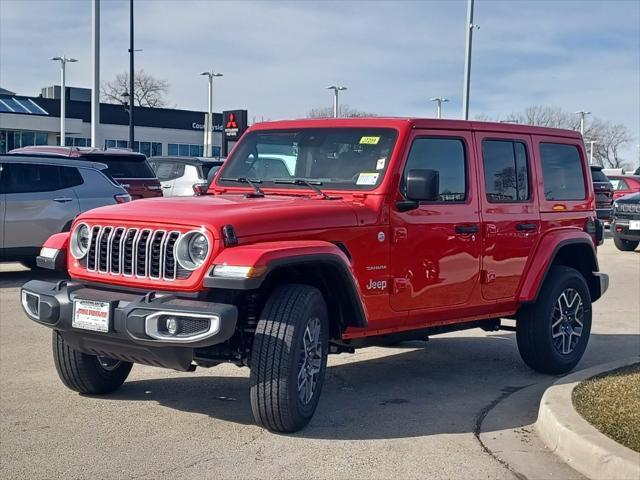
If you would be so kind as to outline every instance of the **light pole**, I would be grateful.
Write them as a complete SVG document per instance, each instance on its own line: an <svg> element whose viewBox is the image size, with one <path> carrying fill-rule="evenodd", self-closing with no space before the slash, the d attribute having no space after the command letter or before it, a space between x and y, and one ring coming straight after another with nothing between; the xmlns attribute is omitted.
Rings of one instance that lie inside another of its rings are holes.
<svg viewBox="0 0 640 480"><path fill-rule="evenodd" d="M338 118L339 116L339 102L338 104L339 91L342 91L347 90L347 87L342 86L338 85L333 85L326 88L334 91L333 113L334 118Z"/></svg>
<svg viewBox="0 0 640 480"><path fill-rule="evenodd" d="M134 101L135 97L134 82L134 52L135 54L134 45L134 9L133 0L130 0L130 46L129 50L130 62L129 83L130 99L129 122L129 147L133 152L134 148Z"/></svg>
<svg viewBox="0 0 640 480"><path fill-rule="evenodd" d="M449 101L447 98L441 97L435 97L430 99L430 101L435 102L437 102L437 118L440 119L442 118L442 103L445 103Z"/></svg>
<svg viewBox="0 0 640 480"><path fill-rule="evenodd" d="M469 113L469 105L470 83L471 64L472 44L472 36L474 28L479 29L479 26L473 24L473 20L474 0L468 0L467 9L466 36L465 56L464 75L463 100L463 119L468 121Z"/></svg>
<svg viewBox="0 0 640 480"><path fill-rule="evenodd" d="M223 73L216 73L212 71L208 72L202 72L201 75L208 76L209 85L208 96L208 117L205 123L205 130L204 137L205 141L203 157L212 157L212 147L213 111L213 77L222 77Z"/></svg>
<svg viewBox="0 0 640 480"><path fill-rule="evenodd" d="M79 61L76 59L67 57L64 55L60 57L53 57L49 60L55 61L59 61L61 66L61 77L60 118L61 125L60 126L60 142L61 146L65 146L66 135L65 122L66 93L66 63L69 62L71 63Z"/></svg>
<svg viewBox="0 0 640 480"><path fill-rule="evenodd" d="M580 129L581 135L584 135L584 131L585 119L586 115L588 115L592 113L589 111L578 111L574 113L580 116Z"/></svg>
<svg viewBox="0 0 640 480"><path fill-rule="evenodd" d="M585 142L590 144L590 148L589 163L591 165L593 165L593 161L594 145L598 143L596 140L585 140Z"/></svg>

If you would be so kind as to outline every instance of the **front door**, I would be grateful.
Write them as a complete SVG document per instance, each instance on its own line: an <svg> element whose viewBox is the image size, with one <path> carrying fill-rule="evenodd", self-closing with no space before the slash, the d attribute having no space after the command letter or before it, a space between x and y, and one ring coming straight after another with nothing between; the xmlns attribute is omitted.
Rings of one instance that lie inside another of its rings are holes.
<svg viewBox="0 0 640 480"><path fill-rule="evenodd" d="M479 166L480 172L483 238L482 270L481 275L482 295L485 300L509 299L515 296L528 260L538 240L540 228L540 218L537 206L536 191L531 184L532 158L531 139L526 135L497 134L486 132L476 132L476 150L480 156Z"/></svg>
<svg viewBox="0 0 640 480"><path fill-rule="evenodd" d="M439 196L437 201L420 203L417 209L403 212L392 206L391 223L392 309L399 311L413 311L410 322L423 322L425 317L420 316L421 311L428 312L436 311L445 312L454 306L463 306L469 303L478 282L481 246L479 210L474 177L473 147L471 134L464 132L446 135L438 131L419 131L414 134L403 172L398 198L404 198L404 181L409 170L416 169L431 169L439 172Z"/></svg>

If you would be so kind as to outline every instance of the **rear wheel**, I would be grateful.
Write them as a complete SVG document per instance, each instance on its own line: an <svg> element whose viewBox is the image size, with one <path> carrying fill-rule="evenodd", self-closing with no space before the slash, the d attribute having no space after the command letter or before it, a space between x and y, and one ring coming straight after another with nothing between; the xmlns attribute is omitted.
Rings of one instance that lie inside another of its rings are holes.
<svg viewBox="0 0 640 480"><path fill-rule="evenodd" d="M618 237L614 236L614 243L617 248L622 251L633 251L637 248L640 243L640 241L635 241L623 239Z"/></svg>
<svg viewBox="0 0 640 480"><path fill-rule="evenodd" d="M276 288L267 301L256 329L251 358L250 391L252 411L256 422L266 429L277 432L294 432L304 427L312 417L317 406L324 380L328 350L328 316L325 302L320 291L310 285L286 284Z"/></svg>
<svg viewBox="0 0 640 480"><path fill-rule="evenodd" d="M563 266L556 266L551 269L535 303L522 307L518 317L516 327L517 344L522 358L527 365L536 371L553 374L566 373L576 366L585 351L590 333L592 316L591 299L588 287L582 275L575 269Z"/></svg>
<svg viewBox="0 0 640 480"><path fill-rule="evenodd" d="M110 393L116 390L124 383L132 368L132 363L117 360L105 357L91 355L80 352L70 347L64 340L63 336L54 329L52 338L53 356L56 369L61 380L68 388L83 394L103 394Z"/></svg>

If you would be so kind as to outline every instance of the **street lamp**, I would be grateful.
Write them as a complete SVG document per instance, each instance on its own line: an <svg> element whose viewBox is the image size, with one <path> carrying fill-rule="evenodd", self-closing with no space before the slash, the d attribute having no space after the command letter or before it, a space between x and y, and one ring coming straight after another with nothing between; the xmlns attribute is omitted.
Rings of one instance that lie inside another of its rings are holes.
<svg viewBox="0 0 640 480"><path fill-rule="evenodd" d="M580 116L580 129L581 135L584 135L584 129L585 119L586 115L590 115L592 113L589 111L578 111L574 113Z"/></svg>
<svg viewBox="0 0 640 480"><path fill-rule="evenodd" d="M205 122L204 144L204 150L203 155L206 157L212 157L212 147L213 111L213 77L222 77L223 73L216 73L212 71L208 72L202 72L201 75L208 76L209 81L208 102L208 118Z"/></svg>
<svg viewBox="0 0 640 480"><path fill-rule="evenodd" d="M466 36L465 51L464 77L463 96L463 119L468 121L469 113L469 104L470 86L471 66L472 45L473 35L473 30L481 28L473 23L474 7L474 0L467 0Z"/></svg>
<svg viewBox="0 0 640 480"><path fill-rule="evenodd" d="M430 101L435 102L437 102L437 118L440 119L442 118L442 103L445 103L449 101L447 98L441 97L435 97L430 99Z"/></svg>
<svg viewBox="0 0 640 480"><path fill-rule="evenodd" d="M63 56L53 57L49 60L55 61L59 61L61 66L61 95L60 102L61 100L60 111L60 120L61 124L60 129L60 142L61 146L65 146L66 140L65 118L66 96L66 63L68 62L73 63L78 61L77 59L66 57L64 54Z"/></svg>
<svg viewBox="0 0 640 480"><path fill-rule="evenodd" d="M342 91L347 90L347 87L337 85L333 85L326 88L334 91L333 115L335 119L339 117L339 108L338 101L339 91Z"/></svg>

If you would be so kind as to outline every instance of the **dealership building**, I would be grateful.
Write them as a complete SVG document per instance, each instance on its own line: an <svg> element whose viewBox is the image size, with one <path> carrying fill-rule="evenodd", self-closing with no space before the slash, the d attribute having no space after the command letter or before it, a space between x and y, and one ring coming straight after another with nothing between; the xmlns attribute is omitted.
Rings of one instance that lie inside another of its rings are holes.
<svg viewBox="0 0 640 480"><path fill-rule="evenodd" d="M60 145L60 86L44 87L39 97L20 96L13 92L0 88L0 154L20 147L36 145ZM141 152L148 156L203 156L205 112L199 111L141 107L135 106L134 110L135 132L133 150ZM66 87L66 146L91 146L91 89ZM101 103L97 145L106 148L129 148L129 114L124 105ZM235 110L231 112L214 113L212 133L213 156L224 156L246 127L247 110Z"/></svg>

